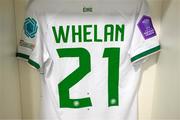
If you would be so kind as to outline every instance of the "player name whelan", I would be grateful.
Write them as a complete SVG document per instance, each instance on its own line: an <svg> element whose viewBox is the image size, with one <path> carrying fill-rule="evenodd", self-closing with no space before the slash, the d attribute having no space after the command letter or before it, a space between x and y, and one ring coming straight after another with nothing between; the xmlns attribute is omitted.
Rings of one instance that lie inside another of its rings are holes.
<svg viewBox="0 0 180 120"><path fill-rule="evenodd" d="M88 24L86 25L75 25L57 26L52 26L52 30L56 43L68 43L87 42L109 42L120 41L124 41L125 27L125 25L123 24L119 25L119 24L112 25L114 24L107 24L102 27L99 27L99 26L95 24L93 25Z"/></svg>

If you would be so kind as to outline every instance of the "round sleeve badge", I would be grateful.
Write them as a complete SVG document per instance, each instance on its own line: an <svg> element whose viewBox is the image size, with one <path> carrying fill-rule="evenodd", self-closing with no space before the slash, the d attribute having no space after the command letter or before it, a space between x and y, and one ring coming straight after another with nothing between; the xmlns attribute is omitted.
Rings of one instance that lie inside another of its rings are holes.
<svg viewBox="0 0 180 120"><path fill-rule="evenodd" d="M27 37L34 38L36 35L38 27L37 24L36 20L33 18L28 17L28 18L25 19L24 26L24 32Z"/></svg>

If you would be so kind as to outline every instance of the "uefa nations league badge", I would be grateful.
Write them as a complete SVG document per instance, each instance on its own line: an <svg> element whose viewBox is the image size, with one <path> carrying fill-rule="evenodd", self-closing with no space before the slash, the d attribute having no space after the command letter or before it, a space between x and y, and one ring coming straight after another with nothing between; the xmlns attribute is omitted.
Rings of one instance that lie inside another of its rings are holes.
<svg viewBox="0 0 180 120"><path fill-rule="evenodd" d="M143 16L140 21L139 20L138 26L145 40L146 40L155 36L156 36L156 32L153 26L151 18L148 16Z"/></svg>

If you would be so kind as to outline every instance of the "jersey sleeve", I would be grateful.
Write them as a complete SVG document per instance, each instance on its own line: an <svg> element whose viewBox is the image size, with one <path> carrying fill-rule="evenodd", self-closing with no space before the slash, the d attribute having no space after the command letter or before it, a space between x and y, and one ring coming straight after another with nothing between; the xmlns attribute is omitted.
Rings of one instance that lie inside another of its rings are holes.
<svg viewBox="0 0 180 120"><path fill-rule="evenodd" d="M144 59L153 54L159 52L161 47L160 46L157 34L153 25L153 22L149 13L149 9L146 0L141 0L141 2L139 6L136 22L134 27L134 31L130 47L128 54L129 52L131 62L136 62L140 60Z"/></svg>
<svg viewBox="0 0 180 120"><path fill-rule="evenodd" d="M47 59L48 59L49 55L47 51L46 47L43 41L43 33L41 27L39 18L37 14L33 11L28 9L27 12L24 22L22 33L22 36L20 42L19 40L18 49L16 55L19 59L27 61L31 66L37 69L43 68L42 67L43 65Z"/></svg>

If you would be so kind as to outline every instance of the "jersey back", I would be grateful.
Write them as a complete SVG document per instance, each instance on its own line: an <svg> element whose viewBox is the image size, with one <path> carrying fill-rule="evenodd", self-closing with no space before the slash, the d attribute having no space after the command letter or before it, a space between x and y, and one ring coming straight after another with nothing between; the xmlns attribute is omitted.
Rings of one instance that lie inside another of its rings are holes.
<svg viewBox="0 0 180 120"><path fill-rule="evenodd" d="M135 66L137 62L160 50L160 46L158 41L156 32L153 26L151 17L148 12L147 3L143 0L134 0L106 1L70 2L59 2L55 0L51 5L49 0L45 3L40 2L33 3L29 6L24 24L23 36L18 48L17 56L24 59L34 67L44 73L44 81L52 102L59 119L66 120L137 120L137 91L139 86L140 66ZM40 5L43 7L38 9Z"/></svg>

